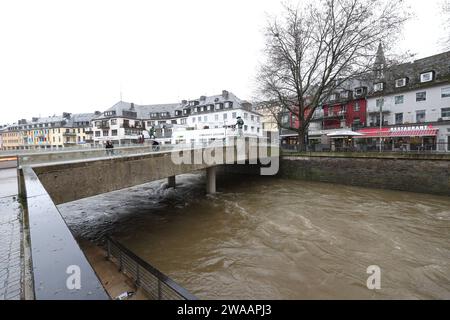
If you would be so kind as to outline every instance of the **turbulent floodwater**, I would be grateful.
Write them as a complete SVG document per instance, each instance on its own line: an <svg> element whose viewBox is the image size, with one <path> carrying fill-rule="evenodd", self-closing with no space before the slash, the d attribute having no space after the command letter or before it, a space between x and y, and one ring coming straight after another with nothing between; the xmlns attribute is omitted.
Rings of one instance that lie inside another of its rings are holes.
<svg viewBox="0 0 450 320"><path fill-rule="evenodd" d="M234 176L218 177L218 194L209 197L204 195L205 181L202 175L185 175L177 178L177 189L166 189L167 184L161 181L58 206L77 238L101 244L103 235L111 235L200 298L221 299L406 299L450 299L450 198L402 192L369 189L264 177ZM371 265L378 265L381 269L381 290L371 291L366 288L367 277L366 268Z"/></svg>

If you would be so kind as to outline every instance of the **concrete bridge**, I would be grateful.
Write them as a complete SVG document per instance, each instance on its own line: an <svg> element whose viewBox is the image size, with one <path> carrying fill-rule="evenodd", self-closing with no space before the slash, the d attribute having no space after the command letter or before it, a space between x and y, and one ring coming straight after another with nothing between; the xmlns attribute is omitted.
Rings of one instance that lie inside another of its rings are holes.
<svg viewBox="0 0 450 320"><path fill-rule="evenodd" d="M24 220L28 222L24 228L26 243L29 250L25 250L25 259L30 261L32 273L28 280L29 296L39 299L108 299L107 294L57 209L56 205L153 181L167 178L170 186L174 187L176 183L176 175L205 170L207 175L206 192L213 194L216 190L216 167L221 166L232 166L244 164L260 165L267 164L272 160L278 161L278 148L269 149L268 153L260 151L268 150L266 145L246 143L244 148L235 145L229 146L168 148L157 151L153 151L146 147L127 149L116 148L114 155L109 155L103 150L45 153L18 155L19 162L18 173L19 196L21 197L24 209ZM76 266L81 272L81 287L73 290L67 286L71 266Z"/></svg>

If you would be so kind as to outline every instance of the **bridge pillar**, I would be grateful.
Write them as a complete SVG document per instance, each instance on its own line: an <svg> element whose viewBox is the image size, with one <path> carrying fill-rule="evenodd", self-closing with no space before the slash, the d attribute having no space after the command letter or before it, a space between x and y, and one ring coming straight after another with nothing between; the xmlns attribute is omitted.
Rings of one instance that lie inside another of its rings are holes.
<svg viewBox="0 0 450 320"><path fill-rule="evenodd" d="M176 186L176 176L171 176L169 177L168 178L168 187L171 188L175 188Z"/></svg>
<svg viewBox="0 0 450 320"><path fill-rule="evenodd" d="M216 167L210 167L206 169L206 190L208 194L212 194L216 193Z"/></svg>

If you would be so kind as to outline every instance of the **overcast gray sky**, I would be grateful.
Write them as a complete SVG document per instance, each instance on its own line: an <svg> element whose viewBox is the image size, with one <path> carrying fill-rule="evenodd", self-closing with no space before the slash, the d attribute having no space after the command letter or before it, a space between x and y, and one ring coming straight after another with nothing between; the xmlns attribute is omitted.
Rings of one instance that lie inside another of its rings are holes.
<svg viewBox="0 0 450 320"><path fill-rule="evenodd" d="M254 79L263 44L262 30L266 21L267 14L275 14L281 10L281 0L189 0L139 1L135 0L117 1L79 0L75 1L21 0L1 0L0 8L0 124L14 122L21 118L59 114L65 111L75 113L106 109L119 100L122 90L123 100L138 103L167 103L219 93L223 88L232 91L243 99L252 98L254 90ZM446 34L441 16L442 0L405 0L416 16L406 25L404 38L399 45L401 49L416 52L418 58L442 52L438 44Z"/></svg>

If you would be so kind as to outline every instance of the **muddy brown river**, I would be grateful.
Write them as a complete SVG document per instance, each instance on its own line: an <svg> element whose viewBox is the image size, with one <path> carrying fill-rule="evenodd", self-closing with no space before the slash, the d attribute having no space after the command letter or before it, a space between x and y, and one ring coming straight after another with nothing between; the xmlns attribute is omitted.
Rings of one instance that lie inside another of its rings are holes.
<svg viewBox="0 0 450 320"><path fill-rule="evenodd" d="M62 205L59 208L76 237L100 245L105 234L112 236L201 299L450 299L450 198L403 192L362 188L275 178L227 175L218 177L218 194L205 196L205 176L193 174L177 177L177 189L168 189L164 180ZM381 290L367 289L367 268L372 265L379 266L381 271Z"/></svg>

